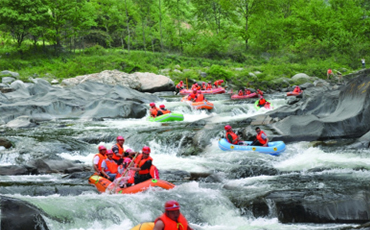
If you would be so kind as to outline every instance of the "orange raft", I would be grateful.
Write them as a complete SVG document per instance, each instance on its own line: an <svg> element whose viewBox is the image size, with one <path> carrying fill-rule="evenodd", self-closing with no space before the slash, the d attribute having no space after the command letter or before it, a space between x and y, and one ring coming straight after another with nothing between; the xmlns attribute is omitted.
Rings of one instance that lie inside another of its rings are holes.
<svg viewBox="0 0 370 230"><path fill-rule="evenodd" d="M148 180L143 182L126 188L120 188L118 185L117 187L113 193L116 194L130 194L142 192L150 188L151 187L160 187L167 190L171 189L175 187L175 185L166 181L158 179L150 179ZM113 189L114 184L109 180L103 177L96 175L92 175L89 179L89 184L96 186L97 190L102 193L105 192L108 187L112 187Z"/></svg>
<svg viewBox="0 0 370 230"><path fill-rule="evenodd" d="M195 109L203 109L212 110L214 108L214 104L210 102L207 100L205 100L201 102L192 102L188 100L187 101L187 96L186 96L182 98L181 102L186 102L190 103L190 106Z"/></svg>
<svg viewBox="0 0 370 230"><path fill-rule="evenodd" d="M302 94L302 92L298 93L299 92L289 92L288 91L287 96L298 96Z"/></svg>
<svg viewBox="0 0 370 230"><path fill-rule="evenodd" d="M225 89L226 88L220 87L216 88L214 88L210 90L199 90L204 94L222 94L226 92ZM192 93L194 91L190 89L183 89L180 91L180 95L188 95Z"/></svg>

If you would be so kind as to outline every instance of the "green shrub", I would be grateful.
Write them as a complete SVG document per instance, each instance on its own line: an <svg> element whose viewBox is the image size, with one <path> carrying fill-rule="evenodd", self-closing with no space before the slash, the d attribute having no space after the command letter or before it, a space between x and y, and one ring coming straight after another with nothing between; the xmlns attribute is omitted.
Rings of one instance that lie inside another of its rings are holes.
<svg viewBox="0 0 370 230"><path fill-rule="evenodd" d="M214 79L222 79L227 81L231 79L232 73L230 71L226 70L222 67L218 65L212 65L208 71L207 69L207 74Z"/></svg>

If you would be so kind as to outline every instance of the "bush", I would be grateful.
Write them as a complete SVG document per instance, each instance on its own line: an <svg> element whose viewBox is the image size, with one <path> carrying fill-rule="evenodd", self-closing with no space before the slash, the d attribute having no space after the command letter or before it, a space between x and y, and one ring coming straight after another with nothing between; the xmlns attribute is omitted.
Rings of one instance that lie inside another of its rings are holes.
<svg viewBox="0 0 370 230"><path fill-rule="evenodd" d="M232 75L233 74L229 71L222 68L221 66L217 65L212 65L208 71L207 69L207 74L211 77L212 77L213 80L218 79L222 79L228 81L229 81Z"/></svg>

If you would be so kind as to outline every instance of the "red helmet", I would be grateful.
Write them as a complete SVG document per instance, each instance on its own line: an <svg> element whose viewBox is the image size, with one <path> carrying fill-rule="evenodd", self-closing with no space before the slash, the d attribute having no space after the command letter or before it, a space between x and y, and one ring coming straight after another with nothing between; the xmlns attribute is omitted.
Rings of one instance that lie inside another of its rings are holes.
<svg viewBox="0 0 370 230"><path fill-rule="evenodd" d="M229 125L227 125L223 128L227 131L228 131L232 129L233 128Z"/></svg>
<svg viewBox="0 0 370 230"><path fill-rule="evenodd" d="M196 85L198 85L197 81L195 84Z"/></svg>
<svg viewBox="0 0 370 230"><path fill-rule="evenodd" d="M149 104L151 106L149 107L154 107L155 106L155 102L154 104L153 102Z"/></svg>
<svg viewBox="0 0 370 230"><path fill-rule="evenodd" d="M104 150L106 150L106 147L102 145L101 144L98 148L99 151Z"/></svg>
<svg viewBox="0 0 370 230"><path fill-rule="evenodd" d="M142 149L142 153L144 153L149 154L151 151L150 147L146 146L145 145Z"/></svg>
<svg viewBox="0 0 370 230"><path fill-rule="evenodd" d="M118 141L122 140L125 141L125 139L121 136L119 136L115 139Z"/></svg>
<svg viewBox="0 0 370 230"><path fill-rule="evenodd" d="M225 82L223 81L225 80L220 80L221 83Z"/></svg>
<svg viewBox="0 0 370 230"><path fill-rule="evenodd" d="M126 149L125 152L129 153L134 152L130 149Z"/></svg>
<svg viewBox="0 0 370 230"><path fill-rule="evenodd" d="M113 151L110 149L108 150L107 151L106 155L113 155Z"/></svg>
<svg viewBox="0 0 370 230"><path fill-rule="evenodd" d="M165 210L168 211L173 211L180 210L180 206L178 202L174 200L170 200L166 202L165 205Z"/></svg>
<svg viewBox="0 0 370 230"><path fill-rule="evenodd" d="M194 88L193 93L196 94L197 92L196 88L195 90Z"/></svg>
<svg viewBox="0 0 370 230"><path fill-rule="evenodd" d="M182 79L180 82L181 83L183 83Z"/></svg>
<svg viewBox="0 0 370 230"><path fill-rule="evenodd" d="M165 105L162 104L158 107L162 108L165 108Z"/></svg>
<svg viewBox="0 0 370 230"><path fill-rule="evenodd" d="M205 82L202 82L203 85L205 85Z"/></svg>

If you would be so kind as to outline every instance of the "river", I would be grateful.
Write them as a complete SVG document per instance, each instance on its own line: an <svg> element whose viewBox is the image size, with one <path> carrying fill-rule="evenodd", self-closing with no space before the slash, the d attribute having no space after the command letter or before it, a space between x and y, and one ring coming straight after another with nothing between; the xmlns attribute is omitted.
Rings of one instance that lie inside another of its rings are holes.
<svg viewBox="0 0 370 230"><path fill-rule="evenodd" d="M240 199L247 201L269 191L292 189L332 189L339 188L343 182L362 183L370 178L370 151L343 150L340 145L317 145L307 142L289 143L285 152L278 157L257 153L233 152L222 152L216 144L225 131L212 129L213 125L225 124L228 122L242 120L260 113L265 113L265 110L255 111L251 100L243 101L231 101L227 95L216 95L207 97L216 104L213 112L193 111L183 103L179 102L180 97L162 97L167 108L175 112L182 112L185 117L184 122L168 123L163 124L150 122L145 119L107 119L100 121L66 119L40 123L36 128L17 130L7 130L4 135L18 145L10 150L0 149L0 166L20 164L36 157L48 155L80 162L90 166L98 145L104 144L108 148L114 144L114 136L121 135L126 138L125 147L138 151L145 145L151 146L151 155L158 169L169 174L173 171L180 170L196 173L212 173L213 179L205 178L193 181L185 180L174 180L176 187L171 190L152 190L142 193L126 195L116 195L98 194L93 186L89 185L87 181L65 178L63 174L17 176L0 176L1 186L1 194L30 202L45 212L45 218L49 229L58 230L70 229L79 230L85 229L128 230L141 222L152 221L163 212L164 201L174 199L180 203L182 212L195 229L210 230L243 230L256 229L273 230L339 229L357 224L279 223L273 203L269 204L269 215L256 218L247 210L236 207L234 201ZM210 128L210 143L198 154L185 156L178 153L185 143L188 133L193 130ZM282 95L272 95L271 100L275 108L287 103ZM66 187L83 188L84 191L73 194L66 194L61 190ZM259 172L240 171L244 165L252 166ZM191 126L201 120L206 121L206 127ZM272 170L280 173L268 173Z"/></svg>

